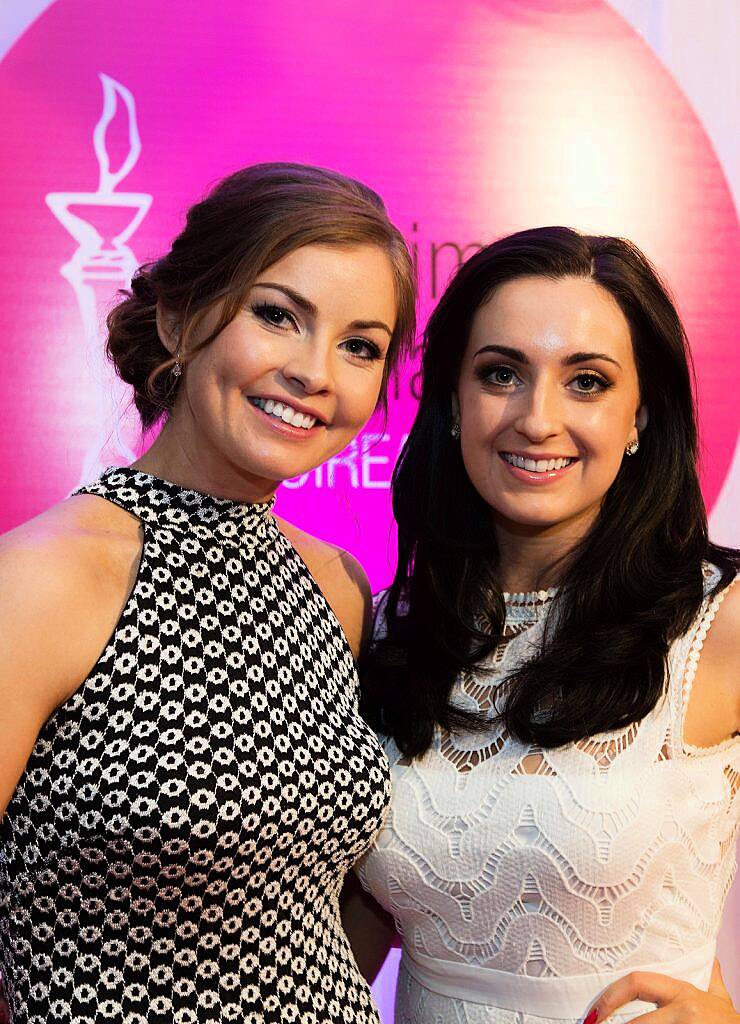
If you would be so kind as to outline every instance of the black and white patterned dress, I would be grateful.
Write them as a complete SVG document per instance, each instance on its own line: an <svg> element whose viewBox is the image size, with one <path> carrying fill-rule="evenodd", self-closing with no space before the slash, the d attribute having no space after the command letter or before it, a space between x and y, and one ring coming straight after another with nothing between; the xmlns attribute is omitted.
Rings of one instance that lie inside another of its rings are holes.
<svg viewBox="0 0 740 1024"><path fill-rule="evenodd" d="M44 726L0 828L0 962L14 1024L195 1024L199 1022L369 1024L379 1019L339 924L338 895L345 872L370 845L383 820L389 796L389 770L380 746L357 714L357 680L347 640L316 583L271 514L271 504L247 505L189 491L129 468L109 470L84 492L101 496L131 512L143 525L143 553L135 585L108 644L85 682Z"/></svg>

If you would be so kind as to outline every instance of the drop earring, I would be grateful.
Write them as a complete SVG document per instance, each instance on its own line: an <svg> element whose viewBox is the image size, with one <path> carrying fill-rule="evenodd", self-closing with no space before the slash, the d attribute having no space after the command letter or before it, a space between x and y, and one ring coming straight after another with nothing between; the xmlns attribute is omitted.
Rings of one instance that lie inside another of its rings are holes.
<svg viewBox="0 0 740 1024"><path fill-rule="evenodd" d="M171 369L172 375L176 379L180 377L182 373L182 367L180 355L181 353L181 337L179 329L175 329L173 333L176 341L175 362Z"/></svg>
<svg viewBox="0 0 740 1024"><path fill-rule="evenodd" d="M453 424L451 430L451 435L454 440L459 440L461 436L461 428L459 422L455 421Z"/></svg>
<svg viewBox="0 0 740 1024"><path fill-rule="evenodd" d="M625 451L626 456L634 456L637 452L639 448L639 440L633 440L626 446Z"/></svg>

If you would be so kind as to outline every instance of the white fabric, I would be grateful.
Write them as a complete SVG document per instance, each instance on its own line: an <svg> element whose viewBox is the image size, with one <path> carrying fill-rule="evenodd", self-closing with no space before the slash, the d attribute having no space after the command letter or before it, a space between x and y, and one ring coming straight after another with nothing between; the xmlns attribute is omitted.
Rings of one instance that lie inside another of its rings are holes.
<svg viewBox="0 0 740 1024"><path fill-rule="evenodd" d="M562 978L547 976L527 976L464 963L438 960L407 949L402 954L402 968L422 987L432 993L468 1003L489 1006L494 995L498 1009L517 1011L522 1005L537 1016L563 1020L575 1018L594 1000L594 979L592 974ZM641 970L659 971L690 982L704 989L708 986L715 946L711 943L698 947L692 952L669 963L642 965ZM634 1000L622 1008L622 1013L632 1015L654 1009L654 1004ZM600 973L599 982L602 989L620 978L624 972Z"/></svg>
<svg viewBox="0 0 740 1024"><path fill-rule="evenodd" d="M396 1024L541 1024L550 1020L577 1024L610 981L633 969L660 971L707 987L723 905L734 871L740 773L740 739L704 751L686 747L682 740L683 718L704 639L724 593L707 599L690 632L672 645L666 696L641 723L556 750L541 751L514 740L494 724L487 736L452 736L437 731L432 749L421 760L408 764L390 739L384 743L394 771L391 810L373 848L357 866L361 882L395 918L404 947L396 1000ZM547 606L509 607L505 640L493 654L484 674L457 680L455 700L490 711L495 690L519 659L526 658L541 639ZM609 1019L626 1022L651 1007L636 1002ZM717 580L716 571L706 567L707 592Z"/></svg>

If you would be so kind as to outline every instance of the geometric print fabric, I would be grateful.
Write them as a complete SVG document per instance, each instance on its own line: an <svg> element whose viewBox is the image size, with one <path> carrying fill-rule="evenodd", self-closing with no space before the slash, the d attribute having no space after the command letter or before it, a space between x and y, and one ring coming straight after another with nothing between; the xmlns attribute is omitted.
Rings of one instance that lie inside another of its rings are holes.
<svg viewBox="0 0 740 1024"><path fill-rule="evenodd" d="M357 714L358 686L352 655L339 624L299 555L278 528L269 504L249 505L196 493L129 468L114 468L80 492L100 496L126 509L142 522L143 550L137 578L113 634L88 678L43 728L0 828L0 963L14 1024L195 1024L210 1022L370 1024L378 1019L366 984L359 974L339 923L338 897L344 875L380 829L389 797L389 768L377 740Z"/></svg>

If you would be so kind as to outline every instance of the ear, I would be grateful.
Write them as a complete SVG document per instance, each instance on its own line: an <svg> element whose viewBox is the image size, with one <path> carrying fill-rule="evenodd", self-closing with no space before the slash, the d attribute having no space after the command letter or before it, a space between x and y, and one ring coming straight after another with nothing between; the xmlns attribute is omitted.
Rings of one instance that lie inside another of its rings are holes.
<svg viewBox="0 0 740 1024"><path fill-rule="evenodd" d="M639 407L636 416L635 425L638 431L641 432L645 429L648 421L648 411L647 406L643 405Z"/></svg>
<svg viewBox="0 0 740 1024"><path fill-rule="evenodd" d="M180 345L180 332L176 317L167 311L158 303L156 310L156 323L158 335L165 348L173 355L176 353Z"/></svg>
<svg viewBox="0 0 740 1024"><path fill-rule="evenodd" d="M454 421L458 421L460 413L459 408L459 401L456 392L453 392L451 398L452 415Z"/></svg>

